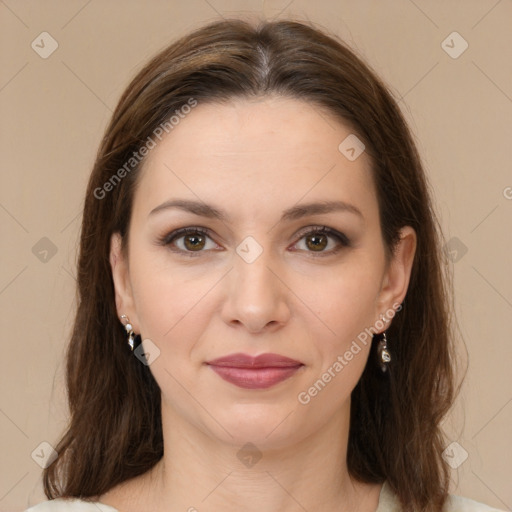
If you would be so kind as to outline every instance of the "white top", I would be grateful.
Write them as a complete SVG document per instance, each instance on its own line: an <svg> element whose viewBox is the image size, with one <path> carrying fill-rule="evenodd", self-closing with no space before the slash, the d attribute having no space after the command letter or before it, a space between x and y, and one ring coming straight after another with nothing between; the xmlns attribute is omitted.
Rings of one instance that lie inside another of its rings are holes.
<svg viewBox="0 0 512 512"><path fill-rule="evenodd" d="M77 499L58 498L50 501L46 501L27 509L25 512L122 512L110 506L105 505L99 502L89 502ZM504 512L467 498L454 495L450 495L444 508L444 512ZM386 481L380 493L378 506L376 512L403 512L399 505L397 498L390 488Z"/></svg>

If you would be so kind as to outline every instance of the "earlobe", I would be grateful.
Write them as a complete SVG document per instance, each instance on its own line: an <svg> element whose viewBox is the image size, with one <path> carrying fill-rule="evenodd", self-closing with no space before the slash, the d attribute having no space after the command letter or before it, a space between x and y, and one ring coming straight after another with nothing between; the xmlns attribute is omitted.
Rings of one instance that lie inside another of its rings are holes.
<svg viewBox="0 0 512 512"><path fill-rule="evenodd" d="M115 296L116 308L120 319L123 314L129 317L134 328L137 325L132 292L129 278L128 267L125 257L122 250L122 239L120 234L116 232L112 234L111 238L109 259L111 268L115 291Z"/></svg>
<svg viewBox="0 0 512 512"><path fill-rule="evenodd" d="M417 239L415 230L409 226L404 226L400 232L400 238L387 269L380 296L380 307L382 311L393 307L393 304L401 304L405 298L409 284L413 264L416 250Z"/></svg>

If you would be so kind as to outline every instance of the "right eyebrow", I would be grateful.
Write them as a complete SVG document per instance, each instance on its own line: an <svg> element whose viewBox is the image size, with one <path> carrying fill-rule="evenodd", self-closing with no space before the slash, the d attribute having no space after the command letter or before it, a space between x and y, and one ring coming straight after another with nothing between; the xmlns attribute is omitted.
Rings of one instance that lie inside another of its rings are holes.
<svg viewBox="0 0 512 512"><path fill-rule="evenodd" d="M223 221L227 220L225 213L210 205L201 202L188 200L169 200L161 204L152 210L149 215L152 215L156 213L167 209L174 208L180 209L194 214L200 216L217 219Z"/></svg>

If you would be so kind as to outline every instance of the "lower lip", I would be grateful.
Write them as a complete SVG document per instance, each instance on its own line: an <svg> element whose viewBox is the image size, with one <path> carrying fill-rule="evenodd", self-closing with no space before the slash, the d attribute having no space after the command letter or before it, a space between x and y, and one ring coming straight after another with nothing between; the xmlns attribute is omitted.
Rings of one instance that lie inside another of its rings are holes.
<svg viewBox="0 0 512 512"><path fill-rule="evenodd" d="M302 365L291 367L276 367L254 368L249 369L245 368L230 367L210 365L211 368L223 379L239 387L247 389L264 389L272 386L289 378L299 370Z"/></svg>

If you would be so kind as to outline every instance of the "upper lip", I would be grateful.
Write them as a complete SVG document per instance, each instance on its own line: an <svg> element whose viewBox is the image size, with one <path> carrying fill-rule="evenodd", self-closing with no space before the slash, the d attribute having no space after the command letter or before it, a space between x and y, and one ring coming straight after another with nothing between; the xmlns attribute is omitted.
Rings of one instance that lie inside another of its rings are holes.
<svg viewBox="0 0 512 512"><path fill-rule="evenodd" d="M242 353L236 353L221 357L207 362L206 364L217 366L241 368L254 368L277 367L291 367L303 365L301 362L278 354L270 353L265 353L255 357Z"/></svg>

